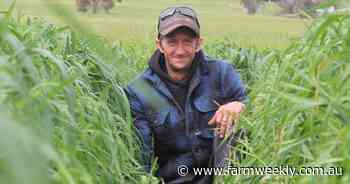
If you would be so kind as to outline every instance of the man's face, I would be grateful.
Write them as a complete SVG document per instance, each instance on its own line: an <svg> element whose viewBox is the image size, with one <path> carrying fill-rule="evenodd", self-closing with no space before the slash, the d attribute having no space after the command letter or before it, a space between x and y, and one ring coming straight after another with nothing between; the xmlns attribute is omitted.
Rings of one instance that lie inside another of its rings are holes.
<svg viewBox="0 0 350 184"><path fill-rule="evenodd" d="M157 46L159 50L163 53L165 57L167 70L171 70L172 72L179 73L186 73L190 68L193 60L195 56L196 52L200 50L201 39L195 36L192 32L185 29L177 29L171 33L157 41Z"/></svg>

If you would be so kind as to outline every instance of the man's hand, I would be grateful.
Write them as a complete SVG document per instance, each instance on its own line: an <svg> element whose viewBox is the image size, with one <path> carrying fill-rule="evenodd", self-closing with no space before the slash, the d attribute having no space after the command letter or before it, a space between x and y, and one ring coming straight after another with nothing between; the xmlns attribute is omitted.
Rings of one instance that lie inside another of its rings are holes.
<svg viewBox="0 0 350 184"><path fill-rule="evenodd" d="M208 123L210 125L215 125L218 129L220 138L222 138L226 135L230 135L232 129L233 121L239 119L240 113L244 111L245 106L244 104L240 102L234 101L235 102L231 102L224 105L219 105L219 109L217 110L215 114L212 118Z"/></svg>

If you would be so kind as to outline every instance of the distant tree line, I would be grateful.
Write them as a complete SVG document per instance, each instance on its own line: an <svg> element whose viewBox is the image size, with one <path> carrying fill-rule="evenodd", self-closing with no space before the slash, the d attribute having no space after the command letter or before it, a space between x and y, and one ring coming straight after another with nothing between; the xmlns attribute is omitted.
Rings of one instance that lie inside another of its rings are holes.
<svg viewBox="0 0 350 184"><path fill-rule="evenodd" d="M104 9L106 13L110 13L109 12L113 7L114 9L115 4L113 0L76 0L76 2L77 10L80 12L88 12L91 8L93 13L97 13L97 12L99 8L103 8ZM123 1L121 0L117 0L117 2L121 3Z"/></svg>
<svg viewBox="0 0 350 184"><path fill-rule="evenodd" d="M273 2L275 3L283 9L285 13L293 13L297 12L297 9L308 9L315 6L319 5L323 0L241 0L241 3L245 9L248 14L255 14L259 7L265 2Z"/></svg>

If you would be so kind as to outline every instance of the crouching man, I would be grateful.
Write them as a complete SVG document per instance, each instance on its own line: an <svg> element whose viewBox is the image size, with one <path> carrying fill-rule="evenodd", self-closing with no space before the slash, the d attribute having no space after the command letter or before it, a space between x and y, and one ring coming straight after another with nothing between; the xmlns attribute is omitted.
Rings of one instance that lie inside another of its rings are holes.
<svg viewBox="0 0 350 184"><path fill-rule="evenodd" d="M148 69L127 85L126 89L132 112L134 124L142 141L142 154L146 171L150 171L152 157L157 157L158 169L156 173L166 183L213 183L214 176L195 175L193 168L200 168L225 167L229 151L229 143L232 139L233 125L237 121L245 106L242 102L246 100L246 94L240 77L231 64L207 57L201 49L202 41L200 34L200 25L195 11L188 7L168 7L160 13L158 23L158 37L156 41L157 49L150 58Z"/></svg>

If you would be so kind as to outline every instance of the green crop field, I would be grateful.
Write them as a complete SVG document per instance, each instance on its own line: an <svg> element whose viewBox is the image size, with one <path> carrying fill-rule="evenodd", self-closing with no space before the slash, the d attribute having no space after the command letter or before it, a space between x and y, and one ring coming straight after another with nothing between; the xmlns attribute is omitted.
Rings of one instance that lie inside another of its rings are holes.
<svg viewBox="0 0 350 184"><path fill-rule="evenodd" d="M147 67L146 62L154 50L154 44L148 42L154 35L155 19L160 9L168 5L185 1L126 1L116 7L111 14L84 15L75 13L73 1L38 1L19 1L11 6L10 0L1 1L0 18L0 184L141 184L158 183L158 179L144 172L140 159L140 144L135 132L128 102L123 90L124 85ZM244 128L249 134L232 147L231 164L238 167L288 167L296 169L318 167L319 169L295 176L279 174L273 175L233 175L217 176L216 183L239 183L346 184L350 183L350 34L350 13L345 11L324 16L308 22L305 30L305 21L271 16L269 11L253 16L244 15L237 2L223 1L186 1L197 9L202 16L203 34L208 41L203 48L210 56L226 59L238 70L248 90L249 103L236 128Z"/></svg>
<svg viewBox="0 0 350 184"><path fill-rule="evenodd" d="M143 42L148 41L153 42L155 35L157 17L159 12L166 7L172 5L189 5L195 8L200 16L202 27L202 35L207 42L212 42L229 37L235 40L240 44L246 46L268 47L279 48L287 46L289 42L290 38L301 36L305 29L308 22L304 20L273 16L273 13L264 12L264 15L250 16L244 13L243 9L240 5L238 0L222 0L218 1L208 0L172 0L168 1L158 0L126 0L121 3L117 3L116 7L108 14L101 10L98 14L94 15L91 12L86 14L76 12L75 0L62 0L58 1L46 0L17 0L17 9L24 14L28 14L34 16L39 16L47 18L54 22L59 23L61 19L61 15L53 13L47 7L46 3L56 6L60 6L73 12L72 16L76 17L82 23L89 25L89 29L95 31L100 35L106 36L109 40L135 40ZM277 8L270 5L273 8Z"/></svg>

